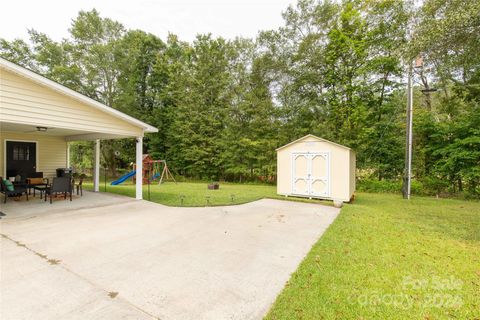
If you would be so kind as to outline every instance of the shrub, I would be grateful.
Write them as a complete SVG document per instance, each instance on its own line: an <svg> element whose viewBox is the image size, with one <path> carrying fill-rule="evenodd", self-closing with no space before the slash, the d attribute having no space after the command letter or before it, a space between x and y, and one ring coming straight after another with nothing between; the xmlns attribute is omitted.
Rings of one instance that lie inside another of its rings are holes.
<svg viewBox="0 0 480 320"><path fill-rule="evenodd" d="M423 184L425 188L424 193L431 195L435 195L437 196L446 191L449 186L449 182L447 180L434 176L427 176L422 179Z"/></svg>
<svg viewBox="0 0 480 320"><path fill-rule="evenodd" d="M357 184L357 190L360 191L368 192L391 193L397 193L401 192L402 185L402 181L392 180L386 180L366 179L360 179Z"/></svg>
<svg viewBox="0 0 480 320"><path fill-rule="evenodd" d="M360 179L357 184L357 190L360 191L376 193L402 193L402 180L387 180L365 179ZM422 195L426 194L423 183L417 180L412 180L411 185L411 193L413 194Z"/></svg>

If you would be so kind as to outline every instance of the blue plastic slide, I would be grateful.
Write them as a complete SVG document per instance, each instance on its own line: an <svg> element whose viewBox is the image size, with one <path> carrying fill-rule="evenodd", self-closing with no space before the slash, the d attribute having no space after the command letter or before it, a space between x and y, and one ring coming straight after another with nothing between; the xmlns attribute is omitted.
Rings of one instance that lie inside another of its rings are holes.
<svg viewBox="0 0 480 320"><path fill-rule="evenodd" d="M136 174L136 171L132 171L122 176L118 179L112 182L111 181L111 185L118 185L122 183L128 179L132 177Z"/></svg>

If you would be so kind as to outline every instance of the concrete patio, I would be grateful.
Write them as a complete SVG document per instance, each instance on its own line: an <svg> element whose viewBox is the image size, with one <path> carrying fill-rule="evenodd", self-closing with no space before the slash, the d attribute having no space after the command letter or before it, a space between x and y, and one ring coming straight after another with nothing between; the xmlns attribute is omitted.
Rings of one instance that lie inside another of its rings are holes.
<svg viewBox="0 0 480 320"><path fill-rule="evenodd" d="M69 201L68 196L66 200L60 195L54 199L52 204L49 203L49 200L45 201L41 198L37 190L35 198L32 193L27 201L25 196L22 196L19 201L15 201L13 198L9 198L5 204L3 202L3 197L0 197L0 211L6 216L2 216L2 219L14 219L39 216L56 213L64 213L83 209L108 206L109 205L132 201L136 201L134 199L109 193L102 193L92 192L84 190L82 195L84 196L74 195L72 201Z"/></svg>
<svg viewBox="0 0 480 320"><path fill-rule="evenodd" d="M0 319L251 319L261 319L298 265L340 211L334 208L313 204L266 199L238 206L195 208L175 208L113 195L90 193L72 202L38 203L38 210L27 215L19 213L20 205L34 206L29 202L13 203L5 210L8 215L0 220L1 236Z"/></svg>

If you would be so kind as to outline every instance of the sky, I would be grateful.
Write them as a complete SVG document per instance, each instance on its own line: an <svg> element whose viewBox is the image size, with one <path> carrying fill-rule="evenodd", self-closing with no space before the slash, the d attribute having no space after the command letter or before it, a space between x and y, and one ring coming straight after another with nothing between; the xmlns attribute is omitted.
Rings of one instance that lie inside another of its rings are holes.
<svg viewBox="0 0 480 320"><path fill-rule="evenodd" d="M3 2L0 14L0 37L9 40L16 38L28 38L27 29L33 29L45 33L54 40L58 41L68 36L68 29L80 10L88 11L94 8L103 16L119 21L128 29L138 29L155 34L165 40L169 32L176 34L184 41L192 41L197 34L213 33L212 35L232 39L238 36L254 38L260 30L275 29L284 24L281 14L290 4L294 4L296 0L211 0L207 1L181 0L85 0L77 1L59 0L15 0Z"/></svg>

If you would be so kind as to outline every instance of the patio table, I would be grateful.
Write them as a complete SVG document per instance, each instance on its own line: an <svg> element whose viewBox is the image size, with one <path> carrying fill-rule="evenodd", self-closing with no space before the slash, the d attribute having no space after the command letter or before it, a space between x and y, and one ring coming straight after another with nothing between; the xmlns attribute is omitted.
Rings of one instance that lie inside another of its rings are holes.
<svg viewBox="0 0 480 320"><path fill-rule="evenodd" d="M33 195L35 198L35 190L41 191L40 192L40 196L42 200L43 198L43 191L44 193L47 188L48 188L48 184L43 184L39 185L34 185L33 188L34 192L33 190Z"/></svg>

